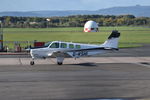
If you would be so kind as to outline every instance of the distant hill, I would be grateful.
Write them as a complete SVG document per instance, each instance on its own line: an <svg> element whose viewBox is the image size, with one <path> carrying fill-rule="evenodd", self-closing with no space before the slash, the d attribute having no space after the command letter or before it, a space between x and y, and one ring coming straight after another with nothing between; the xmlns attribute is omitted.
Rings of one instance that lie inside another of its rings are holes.
<svg viewBox="0 0 150 100"><path fill-rule="evenodd" d="M121 7L115 7L104 9L96 10L96 11L80 10L75 10L59 11L37 11L21 12L0 12L0 16L15 16L30 17L36 16L37 17L45 17L60 16L78 15L88 15L86 14L90 15L94 14L105 15L118 15L131 14L136 16L137 17L150 17L150 6L143 6L137 5L137 6Z"/></svg>
<svg viewBox="0 0 150 100"><path fill-rule="evenodd" d="M141 17L150 17L150 6L143 6L137 5L137 6L123 7L116 7L104 9L101 9L97 11L99 14L110 15L108 14L112 15L116 15L129 14L135 15L135 16L139 17L143 16Z"/></svg>

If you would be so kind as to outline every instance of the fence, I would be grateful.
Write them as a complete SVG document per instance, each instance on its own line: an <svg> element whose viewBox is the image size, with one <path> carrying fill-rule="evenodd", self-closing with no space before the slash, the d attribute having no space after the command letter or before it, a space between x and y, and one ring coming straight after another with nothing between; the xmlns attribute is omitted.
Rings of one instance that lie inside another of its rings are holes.
<svg viewBox="0 0 150 100"><path fill-rule="evenodd" d="M26 52L27 50L25 49L29 48L34 47L34 45L35 41L4 41L3 44L3 50L9 52Z"/></svg>

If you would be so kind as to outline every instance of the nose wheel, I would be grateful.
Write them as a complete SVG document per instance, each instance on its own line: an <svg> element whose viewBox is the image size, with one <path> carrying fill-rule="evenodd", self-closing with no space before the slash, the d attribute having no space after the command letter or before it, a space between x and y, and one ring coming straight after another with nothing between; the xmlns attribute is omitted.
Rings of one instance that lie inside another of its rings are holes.
<svg viewBox="0 0 150 100"><path fill-rule="evenodd" d="M30 61L30 65L34 65L35 64L34 61Z"/></svg>

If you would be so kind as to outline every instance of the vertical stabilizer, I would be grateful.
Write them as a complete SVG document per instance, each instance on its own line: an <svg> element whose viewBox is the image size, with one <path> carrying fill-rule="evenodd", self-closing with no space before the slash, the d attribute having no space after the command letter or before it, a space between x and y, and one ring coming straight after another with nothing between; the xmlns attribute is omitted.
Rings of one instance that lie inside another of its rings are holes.
<svg viewBox="0 0 150 100"><path fill-rule="evenodd" d="M108 38L108 40L103 43L102 46L108 48L113 48L117 49L118 47L118 43L120 35L120 33L116 30L112 31L112 32Z"/></svg>

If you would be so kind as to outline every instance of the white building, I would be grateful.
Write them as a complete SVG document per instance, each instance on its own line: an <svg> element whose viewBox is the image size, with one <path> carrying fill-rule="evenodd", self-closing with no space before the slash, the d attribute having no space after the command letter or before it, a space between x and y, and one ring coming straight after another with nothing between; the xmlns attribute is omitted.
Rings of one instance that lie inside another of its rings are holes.
<svg viewBox="0 0 150 100"><path fill-rule="evenodd" d="M98 32L98 24L94 21L87 21L84 26L84 32Z"/></svg>

